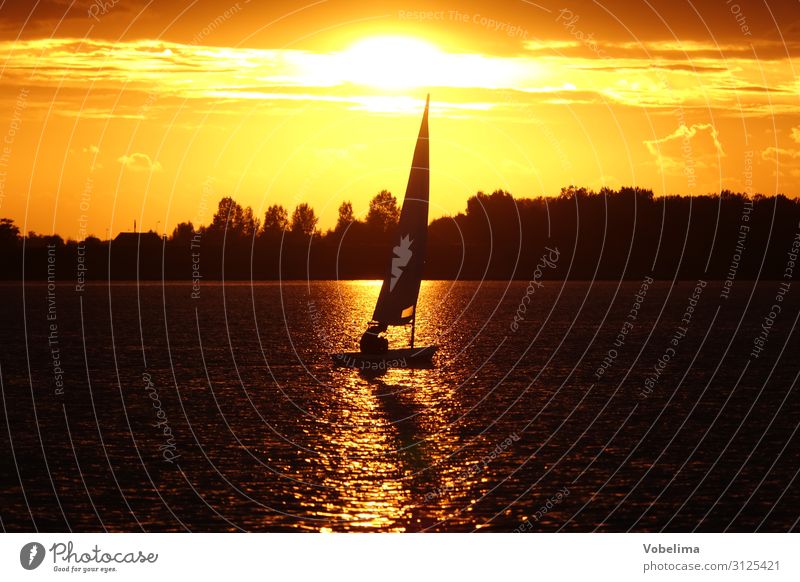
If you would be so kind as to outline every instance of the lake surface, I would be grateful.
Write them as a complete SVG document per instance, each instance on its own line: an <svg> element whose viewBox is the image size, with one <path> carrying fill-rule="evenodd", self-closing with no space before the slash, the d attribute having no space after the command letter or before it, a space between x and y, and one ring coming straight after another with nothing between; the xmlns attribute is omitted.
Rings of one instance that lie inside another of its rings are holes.
<svg viewBox="0 0 800 582"><path fill-rule="evenodd" d="M514 531L785 531L796 527L800 515L798 357L799 288L781 292L781 283L737 281L726 299L721 283L656 282L644 290L640 282L432 282L423 283L416 345L438 344L437 366L426 370L392 370L377 376L331 366L331 352L355 350L380 288L375 282L203 283L193 298L191 283L95 284L78 293L72 285L6 284L0 287L3 476L0 488L0 518L7 531ZM408 330L394 331L396 345L407 343Z"/></svg>

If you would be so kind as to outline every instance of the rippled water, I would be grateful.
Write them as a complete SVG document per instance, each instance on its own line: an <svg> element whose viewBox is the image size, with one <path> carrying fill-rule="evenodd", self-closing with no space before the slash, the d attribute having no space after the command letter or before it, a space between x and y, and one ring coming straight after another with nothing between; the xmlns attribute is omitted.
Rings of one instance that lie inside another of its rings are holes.
<svg viewBox="0 0 800 582"><path fill-rule="evenodd" d="M759 358L749 356L780 283L737 282L729 299L720 298L720 283L708 283L685 322L695 283L657 282L647 290L635 321L629 318L641 283L564 283L546 280L541 287L519 283L425 282L421 294L417 344L438 344L437 366L428 370L393 370L377 376L331 366L331 352L355 349L380 287L374 282L203 284L196 299L189 284L91 285L82 293L58 284L49 304L46 284L1 286L4 478L0 493L2 526L9 530L141 530L460 531L725 530L788 530L798 520L798 394L797 289L786 294ZM64 394L57 393L54 362L63 370ZM391 338L398 345L407 341L407 329ZM670 354L658 375L653 366Z"/></svg>

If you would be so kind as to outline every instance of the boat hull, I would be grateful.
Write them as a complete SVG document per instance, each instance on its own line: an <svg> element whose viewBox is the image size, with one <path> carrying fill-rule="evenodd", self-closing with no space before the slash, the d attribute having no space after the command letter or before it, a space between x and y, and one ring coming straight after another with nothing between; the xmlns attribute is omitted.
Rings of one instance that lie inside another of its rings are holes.
<svg viewBox="0 0 800 582"><path fill-rule="evenodd" d="M333 361L336 366L347 367L363 370L372 370L377 371L392 368L420 368L433 367L433 357L437 349L436 345L427 347L398 349L388 350L387 352L374 354L358 352L349 352L332 354Z"/></svg>

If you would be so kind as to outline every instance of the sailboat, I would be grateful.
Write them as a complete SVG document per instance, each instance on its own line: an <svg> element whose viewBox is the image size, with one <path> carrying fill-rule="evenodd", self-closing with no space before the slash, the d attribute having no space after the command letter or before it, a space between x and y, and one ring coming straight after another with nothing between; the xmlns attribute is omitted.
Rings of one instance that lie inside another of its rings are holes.
<svg viewBox="0 0 800 582"><path fill-rule="evenodd" d="M430 367L437 346L416 347L414 343L418 299L426 253L429 198L429 149L428 116L430 98L428 94L415 149L407 187L397 228L393 239L395 243L388 261L385 276L369 326L361 341L361 351L333 354L334 364L341 366L377 370L395 367ZM389 350L385 340L377 336L391 326L404 326L411 325L410 347Z"/></svg>

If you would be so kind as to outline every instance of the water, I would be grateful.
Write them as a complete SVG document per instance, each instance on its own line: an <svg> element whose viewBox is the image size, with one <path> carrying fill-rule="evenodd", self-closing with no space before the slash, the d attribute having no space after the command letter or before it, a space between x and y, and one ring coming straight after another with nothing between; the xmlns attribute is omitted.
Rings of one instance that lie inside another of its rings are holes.
<svg viewBox="0 0 800 582"><path fill-rule="evenodd" d="M779 289L779 282L736 282L729 299L720 298L721 284L656 282L636 304L641 282L605 283L542 281L541 286L515 282L425 282L421 294L417 343L440 345L435 368L427 370L392 370L378 376L331 367L331 352L353 350L380 289L374 282L317 282L204 284L193 299L191 284L92 284L79 294L70 285L57 285L50 296L45 284L0 286L4 473L0 494L0 515L5 530L76 531L515 531L785 531L798 525L800 490L797 480L799 398L796 391L798 292L785 294L758 359L750 355ZM398 345L408 340L406 329L391 338ZM56 384L55 368L62 373L63 394Z"/></svg>

